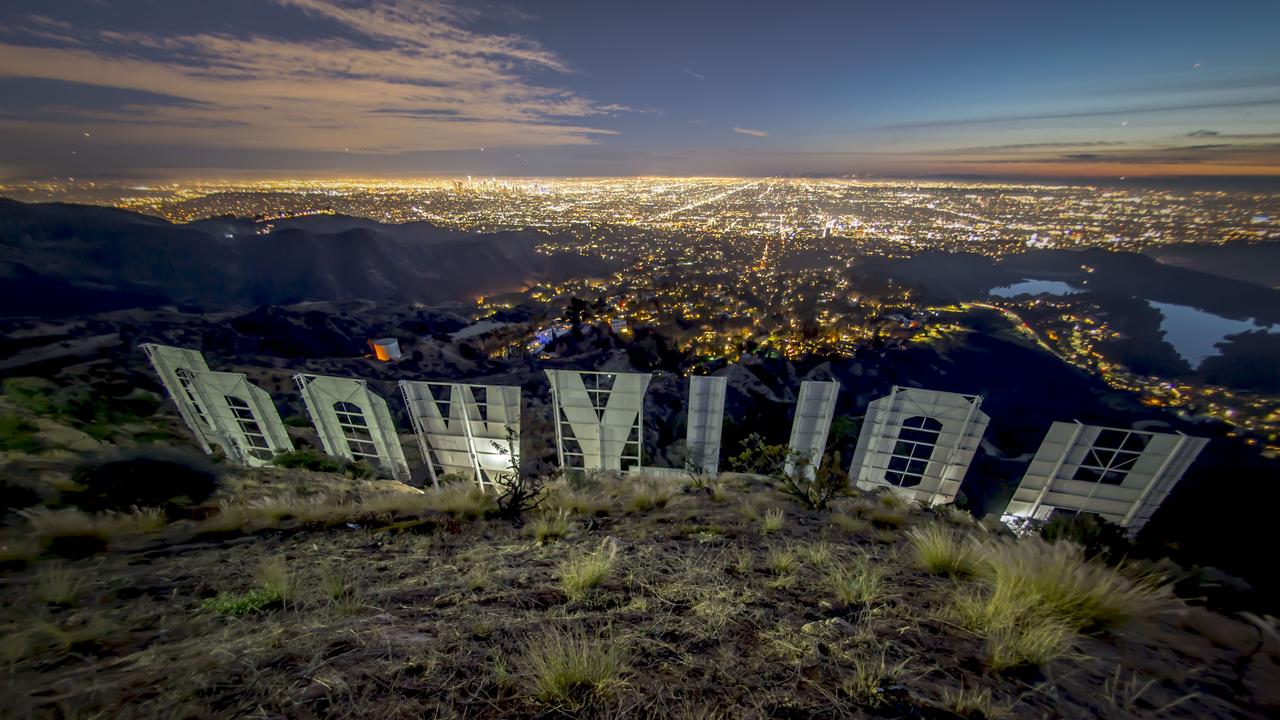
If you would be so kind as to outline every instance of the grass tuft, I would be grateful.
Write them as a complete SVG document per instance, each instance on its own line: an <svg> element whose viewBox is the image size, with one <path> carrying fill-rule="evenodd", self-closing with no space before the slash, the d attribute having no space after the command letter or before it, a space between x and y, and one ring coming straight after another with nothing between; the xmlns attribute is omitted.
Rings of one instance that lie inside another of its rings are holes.
<svg viewBox="0 0 1280 720"><path fill-rule="evenodd" d="M830 517L831 524L838 529L844 532L851 533L861 533L865 532L871 528L870 523L863 519L855 516L843 513L833 513Z"/></svg>
<svg viewBox="0 0 1280 720"><path fill-rule="evenodd" d="M908 531L909 544L915 556L916 565L932 574L959 577L971 575L975 570L976 561L975 550L969 539L950 527L936 523Z"/></svg>
<svg viewBox="0 0 1280 720"><path fill-rule="evenodd" d="M772 573L778 576L783 576L792 574L796 568L796 555L789 548L771 548L766 555L766 563Z"/></svg>
<svg viewBox="0 0 1280 720"><path fill-rule="evenodd" d="M798 552L808 564L815 568L820 569L830 566L835 561L835 547L825 539L819 539L818 541L802 544L798 548Z"/></svg>
<svg viewBox="0 0 1280 720"><path fill-rule="evenodd" d="M884 692L885 686L892 685L902 673L907 661L889 665L883 652L874 657L864 656L856 656L852 658L853 664L852 674L844 681L842 688L847 694L865 704L875 706L882 704L887 700Z"/></svg>
<svg viewBox="0 0 1280 720"><path fill-rule="evenodd" d="M784 527L785 521L785 515L783 510L779 508L770 508L764 512L761 522L761 533L767 535L779 531Z"/></svg>
<svg viewBox="0 0 1280 720"><path fill-rule="evenodd" d="M664 508L673 497L675 490L672 483L658 479L649 479L638 482L631 488L626 507L629 512L645 512L655 508Z"/></svg>
<svg viewBox="0 0 1280 720"><path fill-rule="evenodd" d="M1037 538L1025 538L1017 542L988 542L981 546L977 570L998 594L1028 598L1038 606L1067 625L1087 629L1113 627L1131 619L1151 616L1168 608L1171 600L1167 586L1155 575L1130 578L1099 562L1086 559L1079 547L1064 542L1049 544Z"/></svg>
<svg viewBox="0 0 1280 720"><path fill-rule="evenodd" d="M1000 720L1008 715L1011 708L994 700L991 690L987 688L974 688L967 685L959 689L951 688L944 688L942 695L942 706L961 717L987 720Z"/></svg>
<svg viewBox="0 0 1280 720"><path fill-rule="evenodd" d="M530 529L537 543L543 543L563 537L569 531L569 510L562 509L557 512L544 512L537 516L530 524Z"/></svg>
<svg viewBox="0 0 1280 720"><path fill-rule="evenodd" d="M623 644L612 637L591 636L579 630L564 630L552 629L540 635L527 637L521 664L531 693L538 701L573 713L607 698L621 683L627 668Z"/></svg>
<svg viewBox="0 0 1280 720"><path fill-rule="evenodd" d="M81 580L79 575L68 566L58 563L41 564L36 570L35 579L31 586L34 597L41 603L49 605L68 605L72 603L78 594L81 587Z"/></svg>
<svg viewBox="0 0 1280 720"><path fill-rule="evenodd" d="M562 562L559 567L561 584L564 591L571 600L577 600L584 597L592 590L602 585L610 576L616 561L616 553L603 548L593 553L577 555Z"/></svg>
<svg viewBox="0 0 1280 720"><path fill-rule="evenodd" d="M844 605L866 605L881 597L884 593L886 571L866 555L861 555L846 564L837 564L830 567L825 577L828 587L838 602Z"/></svg>
<svg viewBox="0 0 1280 720"><path fill-rule="evenodd" d="M428 506L457 518L471 520L481 518L494 508L494 499L477 486L470 483L455 483L444 486L439 492L429 494L426 502Z"/></svg>
<svg viewBox="0 0 1280 720"><path fill-rule="evenodd" d="M300 582L283 557L278 557L263 562L259 567L255 576L259 585L243 593L222 593L212 598L206 599L201 605L206 609L223 614L238 615L261 612L278 605L286 607L299 598Z"/></svg>

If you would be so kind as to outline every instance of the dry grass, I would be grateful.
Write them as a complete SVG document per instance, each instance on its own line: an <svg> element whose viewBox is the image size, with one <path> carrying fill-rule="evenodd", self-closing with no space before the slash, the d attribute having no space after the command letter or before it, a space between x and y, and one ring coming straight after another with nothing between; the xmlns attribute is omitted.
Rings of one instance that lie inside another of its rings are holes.
<svg viewBox="0 0 1280 720"><path fill-rule="evenodd" d="M16 565L24 565L32 562L41 554L41 546L31 538L11 538L0 539L0 566Z"/></svg>
<svg viewBox="0 0 1280 720"><path fill-rule="evenodd" d="M472 483L454 483L446 486L436 493L431 493L426 496L426 506L456 518L472 520L480 518L495 508L494 498Z"/></svg>
<svg viewBox="0 0 1280 720"><path fill-rule="evenodd" d="M34 599L40 603L51 605L68 605L72 603L78 594L82 585L80 574L67 565L60 563L46 563L38 567L31 588Z"/></svg>
<svg viewBox="0 0 1280 720"><path fill-rule="evenodd" d="M859 534L867 531L871 529L870 523L859 517L843 513L833 513L830 517L830 524L843 532Z"/></svg>
<svg viewBox="0 0 1280 720"><path fill-rule="evenodd" d="M868 511L866 515L866 520L871 523L874 527L885 530L896 530L908 525L908 518L906 514L897 510L877 507Z"/></svg>
<svg viewBox="0 0 1280 720"><path fill-rule="evenodd" d="M984 720L1001 720L1009 715L1011 707L998 702L994 699L990 688L966 685L958 689L954 688L945 688L942 694L942 705L948 710L964 718L972 718Z"/></svg>
<svg viewBox="0 0 1280 720"><path fill-rule="evenodd" d="M604 700L622 684L627 668L626 654L622 642L610 636L593 636L579 630L551 629L539 635L526 637L520 664L530 694L540 702L562 711L576 712Z"/></svg>
<svg viewBox="0 0 1280 720"><path fill-rule="evenodd" d="M671 482L660 479L647 479L636 482L631 488L626 505L627 512L645 512L652 509L665 507L674 495L676 486Z"/></svg>
<svg viewBox="0 0 1280 720"><path fill-rule="evenodd" d="M255 576L261 587L287 606L298 599L300 586L299 579L292 569L288 561L283 557L274 557L263 562L259 567Z"/></svg>
<svg viewBox="0 0 1280 720"><path fill-rule="evenodd" d="M431 498L426 493L418 492L381 492L362 496L353 510L374 515L387 515L396 516L417 514L432 507Z"/></svg>
<svg viewBox="0 0 1280 720"><path fill-rule="evenodd" d="M825 576L826 585L838 602L844 605L866 605L882 597L884 593L886 570L867 555L861 555L844 564L836 564L830 567Z"/></svg>
<svg viewBox="0 0 1280 720"><path fill-rule="evenodd" d="M987 633L985 650L987 666L996 671L1026 665L1042 666L1054 660L1060 659L1069 652L1075 634L1072 628L1058 621L1038 616L1028 616L1018 624L998 628Z"/></svg>
<svg viewBox="0 0 1280 720"><path fill-rule="evenodd" d="M796 555L788 548L771 548L766 555L766 565L774 575L779 576L789 575L795 572L796 566Z"/></svg>
<svg viewBox="0 0 1280 720"><path fill-rule="evenodd" d="M530 531L533 535L536 542L541 543L558 539L566 535L569 529L569 510L561 509L555 512L542 512L529 525Z"/></svg>
<svg viewBox="0 0 1280 720"><path fill-rule="evenodd" d="M820 539L816 541L799 545L797 551L809 565L817 569L823 569L831 565L835 560L835 547L825 539Z"/></svg>
<svg viewBox="0 0 1280 720"><path fill-rule="evenodd" d="M974 572L977 559L976 549L971 540L953 529L938 523L928 525L908 531L909 545L914 554L917 566L933 574L957 577L969 576Z"/></svg>
<svg viewBox="0 0 1280 720"><path fill-rule="evenodd" d="M1121 632L1077 640L1078 625L1040 608L1042 586L1000 553L1011 552L991 538L912 510L918 532L874 530L856 512L885 512L871 497L841 498L837 514L858 521L856 536L838 530L834 516L789 504L758 484L745 491L730 483L728 502L717 503L703 493L677 494L663 512L623 514L631 487L616 483L555 488L522 529L506 522L440 523L437 511L407 523L397 497L342 503L361 512L356 526L289 522L287 530L225 540L172 532L173 548L156 541L112 543L111 552L55 565L12 568L0 588L0 673L11 692L5 708L10 716L172 717L215 709L266 716L427 717L706 717L839 717L925 715L997 718L1016 697L1012 716L1106 717L1109 667L1124 658L1141 657L1142 677L1114 688L1115 706L1148 714L1194 692L1176 711L1186 717L1266 716L1247 692L1235 697L1185 672L1188 653L1205 652L1204 667L1224 667L1239 655L1235 647L1209 648L1200 637L1182 638L1176 619L1162 620L1148 638ZM933 524L971 540L977 552L973 575L959 580L929 575L914 565ZM588 498L608 498L612 513L598 522L587 522ZM235 527L262 520L241 504L220 520ZM765 510L785 508L783 528L761 537ZM326 492L335 498L354 498L369 484ZM999 669L1046 664L1042 677ZM567 518L572 540L550 541ZM78 594L53 586L85 577ZM1169 653L1149 653L1152 637L1168 644ZM740 505L759 511L749 524L738 515ZM536 547L540 519L553 528ZM941 608L941 617L921 618L926 608ZM876 546L880 534L894 546Z"/></svg>
<svg viewBox="0 0 1280 720"><path fill-rule="evenodd" d="M976 570L999 594L1027 599L1066 624L1082 628L1112 627L1131 619L1151 616L1170 607L1171 594L1158 576L1128 577L1099 562L1087 560L1079 548L1067 543L1047 543L1037 538L1026 538L1016 542L987 542L980 546L980 557Z"/></svg>
<svg viewBox="0 0 1280 720"><path fill-rule="evenodd" d="M561 481L554 487L548 488L544 505L548 510L559 511L565 511L571 514L580 515L588 517L607 514L610 509L610 504L608 499L596 493L571 489Z"/></svg>
<svg viewBox="0 0 1280 720"><path fill-rule="evenodd" d="M610 549L602 548L593 553L576 555L561 562L559 566L559 575L562 589L570 599L575 600L583 598L592 590L602 585L609 578L616 563L616 553Z"/></svg>
<svg viewBox="0 0 1280 720"><path fill-rule="evenodd" d="M72 537L90 537L105 541L110 537L110 528L100 517L72 508L53 510L45 508L33 508L21 512L29 527L32 538L43 545L54 539Z"/></svg>
<svg viewBox="0 0 1280 720"><path fill-rule="evenodd" d="M906 661L890 665L883 650L875 655L857 655L852 658L853 667L850 676L844 681L842 689L850 696L867 705L876 706L885 702L884 688L895 683L905 669Z"/></svg>

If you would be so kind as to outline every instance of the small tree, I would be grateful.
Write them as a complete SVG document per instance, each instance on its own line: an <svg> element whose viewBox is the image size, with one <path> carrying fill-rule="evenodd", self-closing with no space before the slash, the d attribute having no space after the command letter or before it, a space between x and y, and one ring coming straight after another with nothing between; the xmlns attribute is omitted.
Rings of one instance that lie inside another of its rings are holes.
<svg viewBox="0 0 1280 720"><path fill-rule="evenodd" d="M519 433L508 427L507 434L507 444L510 473L497 479L494 484L498 485L499 490L496 502L499 517L518 523L526 512L536 509L544 498L543 488L545 484L544 479L533 474L523 472L520 466L518 449L520 440ZM505 450L501 444L494 442L494 447L500 451Z"/></svg>
<svg viewBox="0 0 1280 720"><path fill-rule="evenodd" d="M811 467L811 461L807 454L800 451L791 451L786 445L768 445L759 434L752 434L743 443L743 450L729 461L738 470L765 475L773 479L779 490L812 509L823 510L848 487L848 473L843 470L839 453L825 454L817 469Z"/></svg>

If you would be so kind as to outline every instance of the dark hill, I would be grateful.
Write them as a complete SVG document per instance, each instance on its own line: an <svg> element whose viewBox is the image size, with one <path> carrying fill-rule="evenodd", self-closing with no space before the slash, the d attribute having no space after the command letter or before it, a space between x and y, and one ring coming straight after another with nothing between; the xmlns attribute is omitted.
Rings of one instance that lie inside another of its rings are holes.
<svg viewBox="0 0 1280 720"><path fill-rule="evenodd" d="M1201 244L1162 246L1150 249L1144 252L1164 264L1192 269L1224 277L1280 289L1280 241L1250 243L1238 242L1225 245L1213 244Z"/></svg>
<svg viewBox="0 0 1280 720"><path fill-rule="evenodd" d="M593 274L605 268L577 256L548 256L534 251L542 235L531 231L471 235L422 223L391 225L337 215L275 222L269 234L256 234L265 227L252 221L223 218L182 225L115 209L63 204L26 204L0 199L0 315L59 316L120 308L186 304L209 310L320 300L373 299L435 303L518 288L531 280Z"/></svg>

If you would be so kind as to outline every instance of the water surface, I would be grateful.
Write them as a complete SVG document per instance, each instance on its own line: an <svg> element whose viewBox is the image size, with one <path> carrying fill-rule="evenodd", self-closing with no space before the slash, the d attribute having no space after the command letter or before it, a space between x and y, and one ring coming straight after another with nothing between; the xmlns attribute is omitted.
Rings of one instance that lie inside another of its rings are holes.
<svg viewBox="0 0 1280 720"><path fill-rule="evenodd" d="M1216 344L1224 341L1227 336L1254 330L1271 330L1273 326L1258 324L1254 319L1234 320L1188 306L1150 301L1150 305L1162 314L1161 328L1165 333L1165 340L1171 344L1183 359L1196 369L1206 358L1220 354Z"/></svg>

